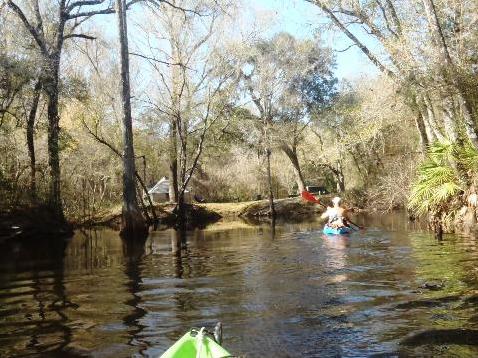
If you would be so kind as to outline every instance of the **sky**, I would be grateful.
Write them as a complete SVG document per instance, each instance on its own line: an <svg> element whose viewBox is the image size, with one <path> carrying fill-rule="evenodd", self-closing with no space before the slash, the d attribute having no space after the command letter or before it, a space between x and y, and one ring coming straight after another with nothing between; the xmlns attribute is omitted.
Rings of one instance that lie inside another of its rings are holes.
<svg viewBox="0 0 478 358"><path fill-rule="evenodd" d="M317 6L309 3L305 0L242 0L242 5L251 17L262 17L263 24L260 28L266 28L269 35L279 32L287 32L298 38L314 38L318 30L324 44L336 50L336 75L339 80L352 80L364 77L370 77L378 75L378 70L355 45L345 51L352 43L348 38L339 31L328 25L330 23ZM112 37L116 37L115 20L110 14L108 18L102 17L96 25L101 24L106 32ZM356 36L366 45L370 48L377 49L377 45L369 36L361 35L359 31L353 31ZM129 26L130 41L134 36L134 26Z"/></svg>
<svg viewBox="0 0 478 358"><path fill-rule="evenodd" d="M254 10L261 12L270 12L276 16L276 22L270 29L272 33L276 32L285 31L299 38L313 38L316 30L329 23L326 17L322 15L318 7L303 0L250 0L250 3ZM336 71L336 76L340 79L352 80L364 76L374 76L379 73L374 66L362 52L355 45L344 52L336 52L336 59L337 66ZM327 29L323 28L320 32L324 44L331 47L335 50L342 51L352 44L346 36L328 26ZM368 46L374 47L372 40L364 36L357 36Z"/></svg>

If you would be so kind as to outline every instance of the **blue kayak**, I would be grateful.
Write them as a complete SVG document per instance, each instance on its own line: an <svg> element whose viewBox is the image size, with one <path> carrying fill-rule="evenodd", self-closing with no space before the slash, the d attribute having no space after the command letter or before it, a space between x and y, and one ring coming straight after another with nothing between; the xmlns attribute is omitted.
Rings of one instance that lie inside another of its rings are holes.
<svg viewBox="0 0 478 358"><path fill-rule="evenodd" d="M323 233L326 234L333 235L337 235L346 234L351 232L351 228L345 226L338 228L334 228L327 225L325 225L323 229Z"/></svg>

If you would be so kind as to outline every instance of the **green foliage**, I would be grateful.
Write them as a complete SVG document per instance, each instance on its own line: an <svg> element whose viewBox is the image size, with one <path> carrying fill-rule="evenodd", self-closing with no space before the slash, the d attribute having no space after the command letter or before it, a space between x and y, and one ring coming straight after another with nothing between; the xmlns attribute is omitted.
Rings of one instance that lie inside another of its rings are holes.
<svg viewBox="0 0 478 358"><path fill-rule="evenodd" d="M478 151L468 144L462 145L448 142L436 142L430 146L426 159L419 167L417 181L413 184L408 206L410 210L418 214L423 214L429 211L439 211L447 205L454 197L465 189L465 185L461 180L462 175L457 169L470 171L476 170L476 160L478 157Z"/></svg>
<svg viewBox="0 0 478 358"><path fill-rule="evenodd" d="M478 152L470 143L466 143L457 154L458 154L460 163L462 164L464 169L470 172L474 173L478 173Z"/></svg>

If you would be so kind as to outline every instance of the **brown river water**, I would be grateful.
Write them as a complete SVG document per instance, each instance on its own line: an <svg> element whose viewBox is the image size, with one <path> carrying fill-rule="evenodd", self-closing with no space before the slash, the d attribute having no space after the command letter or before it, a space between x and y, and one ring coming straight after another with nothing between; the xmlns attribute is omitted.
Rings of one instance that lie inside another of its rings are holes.
<svg viewBox="0 0 478 358"><path fill-rule="evenodd" d="M321 223L277 224L274 231L267 225L251 225L241 222L222 222L191 232L184 239L172 230L153 232L143 247L125 246L116 233L108 230L80 232L63 244L43 242L3 245L0 254L0 357L157 357L191 327L212 326L220 320L224 328L224 347L234 354L249 357L478 357L478 240L449 235L439 242L417 224L408 223L402 214L356 218L368 228L346 236L324 236L321 231Z"/></svg>

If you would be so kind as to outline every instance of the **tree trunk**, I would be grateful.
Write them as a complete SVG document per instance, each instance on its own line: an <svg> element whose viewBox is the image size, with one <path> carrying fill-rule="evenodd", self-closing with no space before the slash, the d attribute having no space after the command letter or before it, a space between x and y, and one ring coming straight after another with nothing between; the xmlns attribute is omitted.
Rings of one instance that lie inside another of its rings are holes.
<svg viewBox="0 0 478 358"><path fill-rule="evenodd" d="M156 225L159 223L159 219L156 214L153 202L152 201L151 197L148 193L148 190L144 182L141 178L141 177L136 170L135 175L135 176L140 185L140 186L142 190L146 195L148 203L150 207L153 218L153 224Z"/></svg>
<svg viewBox="0 0 478 358"><path fill-rule="evenodd" d="M460 108L462 113L465 130L468 138L475 148L478 148L478 133L476 125L474 120L472 116L472 112L471 107L468 100L464 96L460 96Z"/></svg>
<svg viewBox="0 0 478 358"><path fill-rule="evenodd" d="M43 86L48 98L47 104L48 122L48 147L50 175L49 205L53 213L60 222L66 222L61 199L61 178L59 144L59 140L60 128L59 123L60 119L59 114L59 76L61 55L64 39L64 31L66 18L64 13L61 11L61 16L56 33L56 42L52 51L44 58L47 66L46 81L43 82ZM60 4L60 8L63 9L65 3L63 0Z"/></svg>
<svg viewBox="0 0 478 358"><path fill-rule="evenodd" d="M178 160L177 155L178 157L177 148L177 127L176 122L174 119L171 121L170 144L170 158L169 168L170 172L169 189L169 197L171 202L177 202L178 198Z"/></svg>
<svg viewBox="0 0 478 358"><path fill-rule="evenodd" d="M291 148L286 144L282 144L281 148L290 160L292 164L294 172L295 175L299 193L301 193L305 190L306 186L303 177L295 148Z"/></svg>
<svg viewBox="0 0 478 358"><path fill-rule="evenodd" d="M36 115L39 101L40 97L40 91L42 86L40 80L38 80L35 85L34 90L32 103L29 114L27 122L27 128L26 132L28 151L30 162L30 194L34 202L37 198L36 187L36 163L34 141L34 128Z"/></svg>
<svg viewBox="0 0 478 358"><path fill-rule="evenodd" d="M184 195L184 191L181 190L178 194L177 202L176 206L174 210L176 214L176 218L177 218L175 227L179 230L185 230L186 228L187 222L186 209L186 205Z"/></svg>
<svg viewBox="0 0 478 358"><path fill-rule="evenodd" d="M187 180L186 176L187 174L187 136L186 138L187 132L184 127L186 124L182 122L183 128L178 128L178 131L181 131L180 141L179 160L178 158L179 172L177 177L178 185L178 189L177 200L176 205L174 211L176 214L177 219L176 226L180 229L186 226L186 220L187 222L184 196L187 184L186 182Z"/></svg>
<svg viewBox="0 0 478 358"><path fill-rule="evenodd" d="M270 148L267 148L266 151L267 172L268 190L269 191L268 195L269 197L270 215L274 220L276 216L276 213L274 203L274 199L272 182L271 167L270 162L271 152Z"/></svg>
<svg viewBox="0 0 478 358"><path fill-rule="evenodd" d="M417 114L415 118L415 120L416 126L420 136L420 141L421 151L422 155L426 155L429 144L429 142L423 117L420 111L421 110L417 110Z"/></svg>
<svg viewBox="0 0 478 358"><path fill-rule="evenodd" d="M123 155L123 200L121 233L123 237L128 238L142 239L147 233L147 227L139 208L136 194L135 177L135 159L133 142L132 119L130 97L129 66L127 33L126 12L125 0L116 0L116 7L120 47L121 69L121 94L122 102L123 144L124 148Z"/></svg>
<svg viewBox="0 0 478 358"><path fill-rule="evenodd" d="M434 36L435 43L440 53L442 58L447 65L452 65L452 61L446 44L444 35L442 31L436 11L435 5L433 0L423 0L423 4L425 9L426 14L428 18L429 25Z"/></svg>
<svg viewBox="0 0 478 358"><path fill-rule="evenodd" d="M468 100L466 91L456 71L455 66L450 55L443 31L441 27L433 0L423 0L425 10L431 30L434 36L434 42L435 46L439 52L443 63L442 73L444 80L452 85L458 91L459 105L461 108L466 135L475 148L478 148L478 129L473 119L473 112ZM450 114L447 111L448 103L445 109L445 117ZM453 117L452 120L456 126L457 121ZM453 130L453 134L457 131Z"/></svg>
<svg viewBox="0 0 478 358"><path fill-rule="evenodd" d="M452 99L446 96L442 99L443 107L443 120L446 133L448 137L452 142L456 142L458 139L457 124L454 119L455 115L454 105Z"/></svg>
<svg viewBox="0 0 478 358"><path fill-rule="evenodd" d="M59 151L59 118L58 103L59 99L58 92L58 81L57 72L46 85L45 91L46 91L48 99L47 107L48 119L48 160L50 172L49 205L53 213L60 221L64 221L64 216L61 198L61 177Z"/></svg>
<svg viewBox="0 0 478 358"><path fill-rule="evenodd" d="M341 162L339 161L337 164L337 168L334 172L336 178L337 184L337 190L340 194L341 193L345 192L345 179Z"/></svg>
<svg viewBox="0 0 478 358"><path fill-rule="evenodd" d="M444 141L446 137L446 126L444 121L443 123L443 127L445 127L445 131L442 130L442 126L438 123L435 113L434 107L432 102L428 94L422 95L425 111L423 115L426 125L430 131L429 138L432 141L438 140L440 141Z"/></svg>
<svg viewBox="0 0 478 358"><path fill-rule="evenodd" d="M172 114L170 119L171 123L169 150L170 148L170 175L169 190L170 200L177 203L179 199L179 194L180 180L181 178L181 187L184 182L184 178L183 161L183 154L186 153L185 143L187 139L187 135L184 131L186 125L183 122L181 107L181 101L183 94L182 88L185 83L185 80L183 70L180 66L171 66L171 102ZM171 47L171 61L174 63L181 63L182 59L179 53L178 48L179 45L175 43ZM178 136L181 144L180 154L181 164L180 163L181 176L178 172Z"/></svg>
<svg viewBox="0 0 478 358"><path fill-rule="evenodd" d="M345 192L345 183L343 174L340 173L337 178L337 191L338 193L342 193Z"/></svg>
<svg viewBox="0 0 478 358"><path fill-rule="evenodd" d="M427 133L429 143L433 143L434 142L438 139L437 132L435 131L430 123L429 117L426 112L422 112L421 114L423 119L426 131L426 135ZM444 137L439 137L442 138Z"/></svg>

